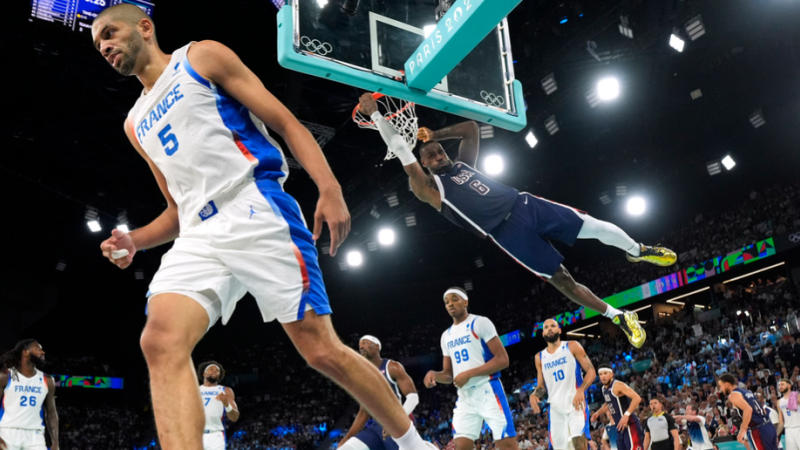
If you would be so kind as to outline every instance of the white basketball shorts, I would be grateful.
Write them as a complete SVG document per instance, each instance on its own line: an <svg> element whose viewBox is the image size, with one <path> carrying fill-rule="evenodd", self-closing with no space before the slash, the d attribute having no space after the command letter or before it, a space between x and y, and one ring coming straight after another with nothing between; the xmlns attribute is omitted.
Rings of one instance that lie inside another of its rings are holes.
<svg viewBox="0 0 800 450"><path fill-rule="evenodd" d="M225 436L224 431L215 431L213 432L204 432L203 437L203 450L225 450Z"/></svg>
<svg viewBox="0 0 800 450"><path fill-rule="evenodd" d="M506 438L517 436L507 399L501 383L499 379L493 379L487 383L463 389L459 389L452 422L454 438L464 437L474 441L479 438L484 420L491 431L495 441Z"/></svg>
<svg viewBox="0 0 800 450"><path fill-rule="evenodd" d="M567 414L556 410L551 405L549 411L548 430L552 447L556 450L565 450L569 448L572 438L586 435L588 431L588 410L582 411L571 408Z"/></svg>
<svg viewBox="0 0 800 450"><path fill-rule="evenodd" d="M0 429L0 436L6 444L5 450L47 450L44 434L44 430L13 428L6 428L4 427Z"/></svg>

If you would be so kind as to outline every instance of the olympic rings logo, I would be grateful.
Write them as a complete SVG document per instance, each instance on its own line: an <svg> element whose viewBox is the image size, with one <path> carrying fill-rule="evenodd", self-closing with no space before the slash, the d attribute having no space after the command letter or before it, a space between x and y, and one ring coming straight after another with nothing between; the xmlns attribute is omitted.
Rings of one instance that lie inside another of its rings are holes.
<svg viewBox="0 0 800 450"><path fill-rule="evenodd" d="M498 107L505 105L505 99L503 96L499 96L493 93L484 90L480 90L480 96L488 105Z"/></svg>
<svg viewBox="0 0 800 450"><path fill-rule="evenodd" d="M310 52L324 56L328 55L333 51L333 47L330 43L321 41L317 39L313 39L306 36L301 36L300 43Z"/></svg>

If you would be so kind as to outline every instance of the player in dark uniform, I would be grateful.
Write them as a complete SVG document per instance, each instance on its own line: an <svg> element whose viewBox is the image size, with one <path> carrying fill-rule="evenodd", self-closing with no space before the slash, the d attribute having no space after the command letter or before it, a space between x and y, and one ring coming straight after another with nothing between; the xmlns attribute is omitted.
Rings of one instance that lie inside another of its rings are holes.
<svg viewBox="0 0 800 450"><path fill-rule="evenodd" d="M637 243L616 225L598 220L579 210L522 192L491 179L474 168L479 151L479 130L475 122L468 121L434 132L425 128L419 129L421 166L417 161L408 145L377 109L376 102L369 93L360 97L360 112L371 116L384 140L403 165L415 195L442 213L448 220L483 237L487 237L522 266L550 283L572 301L603 314L621 328L633 346L640 348L647 338L635 312L623 312L605 303L585 286L576 282L562 264L563 257L548 241L556 240L572 246L576 239L597 239L606 244L622 249L632 262L644 261L663 266L673 265L677 258L674 252L666 248L647 246ZM437 140L461 139L458 156L455 162L450 160ZM423 167L429 170L431 174L426 174Z"/></svg>
<svg viewBox="0 0 800 450"><path fill-rule="evenodd" d="M727 373L719 377L717 384L720 391L727 395L730 402L740 413L742 420L736 440L747 447L749 441L751 450L778 450L778 440L776 430L769 418L767 413L760 405L751 391L738 387L738 380L734 375Z"/></svg>
<svg viewBox="0 0 800 450"><path fill-rule="evenodd" d="M603 413L608 412L613 419L615 425L609 425L615 429L609 434L609 439L614 433L616 436L616 444L614 448L621 450L643 450L642 445L643 433L640 421L635 413L641 401L641 397L626 384L614 378L613 369L607 365L598 367L598 375L602 385L602 393L605 401L604 405L591 416L592 423Z"/></svg>
<svg viewBox="0 0 800 450"><path fill-rule="evenodd" d="M420 401L413 381L399 362L384 358L380 356L381 343L375 336L365 335L359 341L359 353L379 369L379 370L400 402L404 396L403 410L410 415L415 407ZM361 407L349 430L339 443L338 450L397 450L398 446L392 438L385 432L380 424L371 418L366 410Z"/></svg>

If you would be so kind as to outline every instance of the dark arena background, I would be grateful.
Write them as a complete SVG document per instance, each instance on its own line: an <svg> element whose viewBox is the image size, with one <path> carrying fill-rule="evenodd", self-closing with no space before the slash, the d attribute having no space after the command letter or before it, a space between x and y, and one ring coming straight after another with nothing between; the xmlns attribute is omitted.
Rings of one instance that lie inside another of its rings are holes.
<svg viewBox="0 0 800 450"><path fill-rule="evenodd" d="M414 415L421 435L443 448L453 440L450 424L456 393L452 385L425 389L421 381L427 370L441 368L440 334L453 323L441 303L444 290L456 284L468 290L470 312L492 318L511 358L502 376L521 448L548 448L547 413L533 414L527 398L536 385L535 353L543 349L541 322L554 316L563 326L563 338L580 340L595 366L607 364L644 398L637 415L643 420L650 415L647 400L659 396L673 415L682 415L689 403L700 410L713 439L735 435L736 417L716 391L715 377L728 371L775 407L777 380L787 378L800 385L800 302L800 3L794 0L561 1L525 0L508 16L516 77L523 82L528 126L517 134L481 123L481 169L490 155L501 161L498 181L583 210L620 226L638 241L664 244L679 253L678 263L666 268L627 262L622 252L590 240L559 248L572 275L615 306L637 311L649 336L643 348L635 350L607 319L582 310L485 241L455 227L413 196L398 162L384 162L385 147L377 133L356 128L350 116L361 90L287 70L276 63L276 6L265 0L190 1L152 0L160 46L168 52L192 40L215 39L229 46L315 135L342 186L352 218L352 231L335 258L328 254L327 229L317 246L337 330L344 343L357 348L359 335L372 334L383 340L383 356L402 362L421 393ZM139 345L148 284L169 244L138 254L131 268L119 270L102 257L98 246L116 225L144 226L166 206L147 166L128 143L121 126L142 85L113 71L92 46L90 33L79 24L45 20L43 10L72 2L5 2L2 140L0 172L4 256L0 287L0 346L4 352L22 338L35 337L47 352L45 372L56 375L61 449L158 449L145 364ZM222 383L235 389L242 419L227 426L227 449L334 448L348 428L359 406L334 384L307 366L276 323L263 324L253 299L247 295L227 325L216 324L195 349L193 360L220 360L228 374ZM318 191L306 173L293 162L285 189L298 199L310 225ZM586 96L602 77L616 77L620 91L617 99L605 103ZM420 125L436 130L462 118L419 107ZM604 403L598 381L585 394L592 413ZM376 234L385 227L394 231L394 245L380 245ZM591 424L593 441L600 446L604 419ZM494 448L486 427L476 448ZM684 42L680 52L669 44L672 32ZM685 423L678 422L684 449L689 445ZM93 219L102 229L94 233L86 224Z"/></svg>

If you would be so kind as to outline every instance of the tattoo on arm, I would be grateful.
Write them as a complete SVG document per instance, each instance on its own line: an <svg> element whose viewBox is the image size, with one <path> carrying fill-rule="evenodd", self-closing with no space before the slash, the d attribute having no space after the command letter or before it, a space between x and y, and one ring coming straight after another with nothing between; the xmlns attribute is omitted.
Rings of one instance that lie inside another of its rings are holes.
<svg viewBox="0 0 800 450"><path fill-rule="evenodd" d="M543 400L547 398L547 391L545 387L543 386L537 386L534 391L534 395L541 400Z"/></svg>

